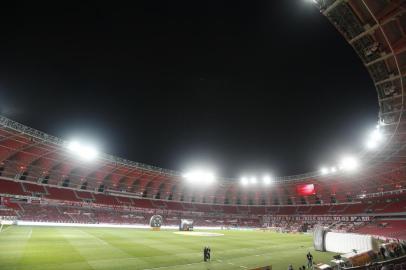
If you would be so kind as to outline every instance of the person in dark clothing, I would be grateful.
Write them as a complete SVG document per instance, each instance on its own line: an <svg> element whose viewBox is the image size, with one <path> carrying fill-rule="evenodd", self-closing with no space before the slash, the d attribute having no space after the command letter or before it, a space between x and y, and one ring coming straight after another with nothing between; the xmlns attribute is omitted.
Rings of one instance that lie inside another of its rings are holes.
<svg viewBox="0 0 406 270"><path fill-rule="evenodd" d="M210 262L211 258L211 250L209 246L207 249L207 258Z"/></svg>
<svg viewBox="0 0 406 270"><path fill-rule="evenodd" d="M386 258L385 253L385 249L382 245L380 248L380 253L384 261Z"/></svg>
<svg viewBox="0 0 406 270"><path fill-rule="evenodd" d="M206 263L207 259L207 249L208 251L207 247L204 247L204 260Z"/></svg>
<svg viewBox="0 0 406 270"><path fill-rule="evenodd" d="M395 255L394 248L390 248L392 249L389 249L389 255L391 258L395 258Z"/></svg>
<svg viewBox="0 0 406 270"><path fill-rule="evenodd" d="M308 264L307 265L307 266L309 269L313 267L313 257L309 251L307 255L306 254Z"/></svg>
<svg viewBox="0 0 406 270"><path fill-rule="evenodd" d="M402 247L405 253L406 253L406 241L403 241L401 244Z"/></svg>

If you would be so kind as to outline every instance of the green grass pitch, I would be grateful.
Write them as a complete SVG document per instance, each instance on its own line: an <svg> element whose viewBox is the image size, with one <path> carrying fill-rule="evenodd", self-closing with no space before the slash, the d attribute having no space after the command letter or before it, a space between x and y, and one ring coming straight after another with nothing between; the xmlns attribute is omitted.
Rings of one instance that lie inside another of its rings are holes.
<svg viewBox="0 0 406 270"><path fill-rule="evenodd" d="M189 236L174 234L174 231L155 231L132 229L90 228L76 227L35 227L13 226L0 232L0 270L65 270L69 269L80 270L84 269L95 270L160 269L164 270L205 269L248 269L271 264L274 270L287 269L288 264L292 263L296 269L306 262L305 255L308 251L312 252L316 262L328 262L334 254L315 252L312 246L312 239L311 235L285 234L257 231L217 231L225 236L211 237ZM204 246L210 246L212 251L212 261L205 263L202 258L202 250Z"/></svg>

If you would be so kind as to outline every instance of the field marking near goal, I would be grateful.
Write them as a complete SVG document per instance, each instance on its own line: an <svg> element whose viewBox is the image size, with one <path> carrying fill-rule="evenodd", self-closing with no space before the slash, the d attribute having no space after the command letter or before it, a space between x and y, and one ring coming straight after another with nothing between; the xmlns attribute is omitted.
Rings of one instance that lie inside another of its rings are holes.
<svg viewBox="0 0 406 270"><path fill-rule="evenodd" d="M185 231L186 232L179 231L178 232L174 232L174 234L184 235L191 236L208 237L215 237L224 236L224 234L219 233L203 232Z"/></svg>

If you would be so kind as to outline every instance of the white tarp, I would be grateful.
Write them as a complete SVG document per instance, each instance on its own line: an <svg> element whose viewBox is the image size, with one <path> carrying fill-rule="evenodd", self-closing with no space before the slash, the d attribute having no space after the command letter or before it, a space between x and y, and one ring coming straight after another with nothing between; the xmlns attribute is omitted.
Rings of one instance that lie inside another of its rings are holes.
<svg viewBox="0 0 406 270"><path fill-rule="evenodd" d="M325 243L326 251L341 253L351 253L354 249L358 253L377 249L377 241L373 237L369 235L365 235L348 233L343 233L327 232L325 236Z"/></svg>

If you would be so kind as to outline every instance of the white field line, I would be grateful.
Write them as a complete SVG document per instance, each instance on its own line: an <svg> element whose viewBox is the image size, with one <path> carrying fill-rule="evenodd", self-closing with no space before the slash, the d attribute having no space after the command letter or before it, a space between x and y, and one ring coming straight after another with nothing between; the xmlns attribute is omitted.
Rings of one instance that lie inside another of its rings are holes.
<svg viewBox="0 0 406 270"><path fill-rule="evenodd" d="M237 266L239 265L237 265L234 263L229 262L228 264L230 265ZM248 269L248 267L244 266L239 266L241 268Z"/></svg>
<svg viewBox="0 0 406 270"><path fill-rule="evenodd" d="M176 267L189 266L202 264L206 264L208 262L196 262L198 263L182 264L167 266L165 266L153 268L145 268L142 270L154 270L170 268L175 268L176 270ZM248 269L248 267L243 265L238 265L232 262L229 262L225 261L224 264L226 264L238 267L245 269ZM244 257L250 257L255 256L253 257L260 256L269 256L269 253L262 253L260 254L258 256L258 254L246 256ZM215 262L223 263L224 259L218 259L216 260L212 260ZM259 248L255 248L253 249L258 249L259 251Z"/></svg>
<svg viewBox="0 0 406 270"><path fill-rule="evenodd" d="M206 262L198 262L198 263L182 264L168 266L164 266L155 268L146 268L142 270L154 270L158 269L173 268L185 266L189 266L201 264Z"/></svg>
<svg viewBox="0 0 406 270"><path fill-rule="evenodd" d="M142 270L155 270L169 268L175 268L185 266L189 266L202 264L206 264L208 262L196 262L198 263L182 264L168 266L164 266L155 268L146 268ZM235 264L231 262L228 262L227 264L235 266L238 266ZM239 266L239 267L241 268L248 269L248 267L244 266ZM224 262L221 260L216 260L219 262Z"/></svg>

